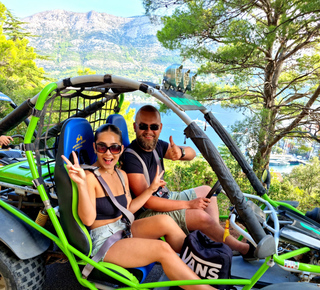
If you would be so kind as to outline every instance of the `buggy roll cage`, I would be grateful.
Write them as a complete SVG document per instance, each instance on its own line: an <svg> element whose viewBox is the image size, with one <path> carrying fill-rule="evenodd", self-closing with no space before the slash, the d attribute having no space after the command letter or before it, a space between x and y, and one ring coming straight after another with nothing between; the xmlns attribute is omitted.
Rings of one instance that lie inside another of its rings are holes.
<svg viewBox="0 0 320 290"><path fill-rule="evenodd" d="M250 289L268 267L256 273L252 280L244 279L230 280L170 281L139 284L136 278L122 268L108 263L96 263L69 244L59 222L56 211L52 205L49 197L47 184L42 180L41 171L41 153L46 152L49 159L54 159L55 153L55 144L46 141L53 137L58 136L64 121L46 129L41 127L43 122L53 123L50 119L51 114L47 116L40 114L44 108L62 115L66 114L68 107L64 112L56 109L50 102L57 95L61 96L61 103L64 97L71 99L76 96L81 96L85 100L81 109L69 113L66 118L81 117L92 117L93 130L100 126L99 121L104 119L95 114L98 108L103 108L109 101L113 102L116 113L120 108L123 100L122 93L131 92L139 90L154 97L173 111L187 126L184 131L186 136L192 140L217 175L219 181L227 195L235 207L239 215L246 225L248 231L257 246L257 253L260 258L266 258L266 263L270 260L270 256L275 253L274 238L266 234L251 209L247 204L245 197L229 171L218 151L203 131L184 111L190 109L199 109L204 115L209 124L214 128L232 152L240 161L251 183L259 195L264 195L264 189L250 167L246 165L244 157L236 145L232 143L232 139L223 127L206 108L186 94L169 89L161 88L154 84L132 80L122 77L108 74L106 75L89 75L65 79L48 85L37 95L28 101L28 106L24 106L24 117L32 116L24 140L25 151L35 184L51 220L55 227L58 237L51 233L9 205L0 200L0 205L55 242L60 249L66 254L77 277L81 284L91 289L96 289L89 281L82 279L75 256L92 265L99 270L126 285L135 289L185 285L208 284L232 284L246 285L244 289ZM0 131L4 132L10 129L1 121ZM38 135L33 144L33 136L39 122ZM97 95L102 98L98 101L94 101ZM111 269L124 274L120 275L109 269ZM93 96L84 92L93 92ZM63 95L72 90L70 95ZM9 113L8 118L14 120ZM34 152L36 156L34 160Z"/></svg>

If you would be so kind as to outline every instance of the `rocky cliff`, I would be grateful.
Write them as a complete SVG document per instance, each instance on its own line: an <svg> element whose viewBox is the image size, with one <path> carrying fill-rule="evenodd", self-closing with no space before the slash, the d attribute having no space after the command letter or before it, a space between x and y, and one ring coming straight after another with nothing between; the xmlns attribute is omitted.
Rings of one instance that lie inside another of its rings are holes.
<svg viewBox="0 0 320 290"><path fill-rule="evenodd" d="M156 33L161 27L150 23L148 17L142 16L127 18L114 16L109 14L92 11L85 13L77 13L61 10L53 10L35 14L21 20L25 22L24 29L39 37L30 38L30 45L34 47L38 54L49 56L49 60L37 60L37 65L44 68L51 77L58 78L76 75L78 69L89 68L99 74L112 73L137 79L141 79L159 82L165 67L175 62L181 62L178 54L163 48L156 38Z"/></svg>

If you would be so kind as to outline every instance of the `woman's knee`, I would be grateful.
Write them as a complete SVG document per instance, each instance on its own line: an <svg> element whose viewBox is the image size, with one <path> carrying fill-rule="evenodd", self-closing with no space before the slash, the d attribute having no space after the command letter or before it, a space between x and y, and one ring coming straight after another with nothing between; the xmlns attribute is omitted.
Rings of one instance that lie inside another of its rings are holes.
<svg viewBox="0 0 320 290"><path fill-rule="evenodd" d="M181 230L179 226L174 220L171 216L167 215L158 215L157 218L156 222L154 224L154 228L158 228L157 229L161 235L166 236L171 235L176 233L178 234Z"/></svg>
<svg viewBox="0 0 320 290"><path fill-rule="evenodd" d="M171 259L169 258L173 256L171 255L176 255L175 251L172 248L167 242L161 241L157 241L159 242L158 249L159 250L158 252L161 260L162 259ZM161 261L162 260L158 261L161 262Z"/></svg>
<svg viewBox="0 0 320 290"><path fill-rule="evenodd" d="M155 218L154 224L158 226L159 228L163 228L165 229L173 226L174 227L178 225L176 223L171 216L164 214L160 214L162 215L158 215L154 216Z"/></svg>

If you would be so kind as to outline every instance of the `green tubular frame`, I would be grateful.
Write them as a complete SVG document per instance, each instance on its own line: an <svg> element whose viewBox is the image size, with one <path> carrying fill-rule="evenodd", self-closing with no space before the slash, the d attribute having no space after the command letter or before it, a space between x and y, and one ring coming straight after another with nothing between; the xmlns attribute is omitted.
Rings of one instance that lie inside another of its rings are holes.
<svg viewBox="0 0 320 290"><path fill-rule="evenodd" d="M251 279L230 279L208 280L210 279L196 280L163 281L138 284L140 283L135 276L125 269L116 265L104 262L97 263L73 247L69 244L54 210L51 206L50 202L43 184L40 184L37 188L41 198L45 205L49 216L57 233L57 236L51 233L17 210L17 209L1 200L0 205L49 238L62 250L67 257L75 274L77 279L81 285L90 289L97 289L93 283L83 278L82 277L79 265L83 265L88 263L92 265L103 273L126 285L120 289L146 289L160 287L209 284L210 285L243 285L244 290L251 289L255 284L268 269L272 263L269 263L271 257L266 258L264 263L260 267ZM38 110L42 110L44 104L48 97L57 87L57 83L51 83L42 90L34 107ZM32 116L29 126L28 126L24 141L25 144L30 144L39 119L40 117ZM283 266L286 259L296 255L309 251L309 248L302 248L289 254L285 254L280 256L274 255L274 261ZM32 151L28 150L26 154L32 175L35 180L39 177ZM320 266L305 265L300 264L301 268L307 271L320 273ZM280 203L272 201L266 195L266 199L273 205L280 204ZM123 94L120 98L119 105L121 107L124 99ZM77 262L76 257L82 259ZM226 216L221 217L226 219ZM113 272L116 271L121 274Z"/></svg>
<svg viewBox="0 0 320 290"><path fill-rule="evenodd" d="M306 253L310 251L310 248L306 247L304 247L285 254L279 255L281 256L275 255L273 255L274 261L281 266L286 267L286 263L289 259L294 257L298 255ZM290 260L290 262L294 262L296 266L295 270L300 271L314 273L319 274L320 272L320 266L297 262Z"/></svg>
<svg viewBox="0 0 320 290"><path fill-rule="evenodd" d="M285 254L279 255L273 255L273 259L277 264L286 268L286 264L294 261L290 260L290 262L288 259L292 258L299 255L304 254L310 251L311 249L307 247L303 247L303 248L298 249ZM305 272L307 272L319 274L320 272L320 266L297 262L295 262L295 270ZM272 200L267 194L263 194L262 198L269 202L272 206L276 208L281 205L299 214L304 215L306 215L305 214L289 204L284 202Z"/></svg>
<svg viewBox="0 0 320 290"><path fill-rule="evenodd" d="M267 194L265 194L261 197L264 199L269 202L272 206L276 208L281 205L288 208L289 209L290 209L302 215L306 215L305 214L289 204L284 202L279 201L275 201L270 198Z"/></svg>
<svg viewBox="0 0 320 290"><path fill-rule="evenodd" d="M121 108L124 101L124 95L122 92L119 97L119 105L118 103L119 109Z"/></svg>

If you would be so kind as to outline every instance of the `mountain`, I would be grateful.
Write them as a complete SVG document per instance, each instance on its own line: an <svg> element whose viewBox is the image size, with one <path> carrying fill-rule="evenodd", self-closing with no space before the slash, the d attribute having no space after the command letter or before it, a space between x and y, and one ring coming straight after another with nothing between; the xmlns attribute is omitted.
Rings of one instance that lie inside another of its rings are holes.
<svg viewBox="0 0 320 290"><path fill-rule="evenodd" d="M181 61L178 53L164 49L156 38L156 33L162 27L151 23L147 16L139 16L127 18L114 16L109 14L92 11L85 13L78 13L62 10L53 10L39 13L23 19L25 30L39 37L30 38L30 45L35 48L37 53L41 55L49 56L50 60L37 60L38 67L43 67L50 77L59 78L77 75L78 69L89 68L99 74L111 73L136 79L142 79L157 82L161 80L164 69L169 65Z"/></svg>

